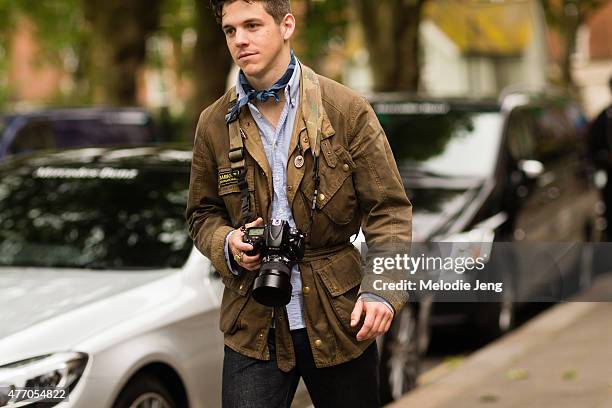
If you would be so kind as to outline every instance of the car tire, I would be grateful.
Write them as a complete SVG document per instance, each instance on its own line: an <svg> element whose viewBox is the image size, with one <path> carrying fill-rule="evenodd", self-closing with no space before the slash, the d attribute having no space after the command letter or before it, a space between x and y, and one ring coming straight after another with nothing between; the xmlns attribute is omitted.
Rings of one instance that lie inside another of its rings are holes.
<svg viewBox="0 0 612 408"><path fill-rule="evenodd" d="M142 374L132 379L124 388L120 393L112 408L144 408L152 406L159 408L178 408L175 400L170 392L156 376L146 374Z"/></svg>
<svg viewBox="0 0 612 408"><path fill-rule="evenodd" d="M419 327L417 315L418 311L414 305L407 304L394 319L389 331L384 336L380 349L380 363L379 367L380 379L379 391L381 403L385 404L398 399L407 392L415 388L420 366L420 357L419 344L423 342L419 337Z"/></svg>

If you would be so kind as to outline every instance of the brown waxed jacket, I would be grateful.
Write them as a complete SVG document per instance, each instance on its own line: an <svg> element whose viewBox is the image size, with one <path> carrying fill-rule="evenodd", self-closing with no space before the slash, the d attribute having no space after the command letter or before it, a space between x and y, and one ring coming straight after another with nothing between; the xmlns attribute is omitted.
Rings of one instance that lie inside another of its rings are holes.
<svg viewBox="0 0 612 408"><path fill-rule="evenodd" d="M309 231L305 258L299 265L302 279L304 320L317 368L343 363L360 355L373 340L358 342L355 337L360 327L350 328L350 315L360 292L370 292L384 297L397 312L407 300L407 293L399 291L376 291L373 286L373 278L394 281L391 276L364 274L360 254L348 240L362 228L367 244L410 242L412 211L387 140L375 114L366 100L348 88L313 72L302 65L300 103L289 149L287 169L287 195L296 225L301 231ZM208 257L221 276L225 286L221 309L220 328L224 333L226 345L239 353L258 359L268 360L267 335L274 319L278 367L287 372L296 365L285 307L273 308L260 305L251 296L252 285L257 273L247 271L237 278L228 269L224 253L225 236L238 226L241 214L240 191L236 180L229 176L229 136L224 117L237 96L234 87L201 113L195 136L188 205L186 215L191 236L197 248ZM271 213L272 190L272 176L256 124L248 109L241 109L239 124L244 133L245 160L251 207L252 211L267 221ZM317 209L310 227L310 209L314 192L312 152L309 147L315 139L316 128L320 129L321 137L319 166L320 187L316 202ZM297 167L294 160L299 153L298 142L306 163ZM311 109L314 100L320 109ZM319 112L318 118L313 118L313 112Z"/></svg>

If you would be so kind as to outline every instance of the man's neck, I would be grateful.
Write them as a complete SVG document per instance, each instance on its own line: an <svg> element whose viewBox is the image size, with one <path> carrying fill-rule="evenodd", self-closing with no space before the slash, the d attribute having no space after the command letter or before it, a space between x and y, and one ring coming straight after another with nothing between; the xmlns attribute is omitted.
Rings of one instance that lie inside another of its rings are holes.
<svg viewBox="0 0 612 408"><path fill-rule="evenodd" d="M245 74L246 77L250 85L257 90L262 90L270 88L273 85L283 76L287 69L291 60L290 48L283 50L278 62L266 72L257 77L252 77Z"/></svg>

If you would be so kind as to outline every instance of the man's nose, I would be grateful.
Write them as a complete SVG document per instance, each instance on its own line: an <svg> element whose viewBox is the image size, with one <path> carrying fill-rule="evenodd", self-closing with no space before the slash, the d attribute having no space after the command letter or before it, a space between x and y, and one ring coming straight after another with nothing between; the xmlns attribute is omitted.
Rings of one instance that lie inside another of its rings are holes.
<svg viewBox="0 0 612 408"><path fill-rule="evenodd" d="M235 38L234 37L235 45L239 47L243 46L248 44L248 35L246 31L242 29L238 28L236 31Z"/></svg>

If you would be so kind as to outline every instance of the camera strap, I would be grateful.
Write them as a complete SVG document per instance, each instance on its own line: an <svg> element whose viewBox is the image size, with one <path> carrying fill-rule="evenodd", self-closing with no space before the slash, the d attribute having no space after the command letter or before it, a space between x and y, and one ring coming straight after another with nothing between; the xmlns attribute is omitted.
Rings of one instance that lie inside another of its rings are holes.
<svg viewBox="0 0 612 408"><path fill-rule="evenodd" d="M308 228L306 232L307 237L310 237L314 216L316 209L316 201L318 196L320 185L319 166L319 162L321 146L321 138L322 116L319 114L322 108L320 84L316 73L308 67L302 65L302 73L305 84L303 88L305 100L302 110L313 156L313 173L312 173L314 188Z"/></svg>
<svg viewBox="0 0 612 408"><path fill-rule="evenodd" d="M248 186L246 175L245 156L243 138L246 137L239 124L239 120L234 120L229 125L229 135L230 147L228 155L231 166L232 175L237 179L237 183L240 190L241 198L241 208L240 225L244 225L249 222L250 222L253 217L250 206Z"/></svg>

